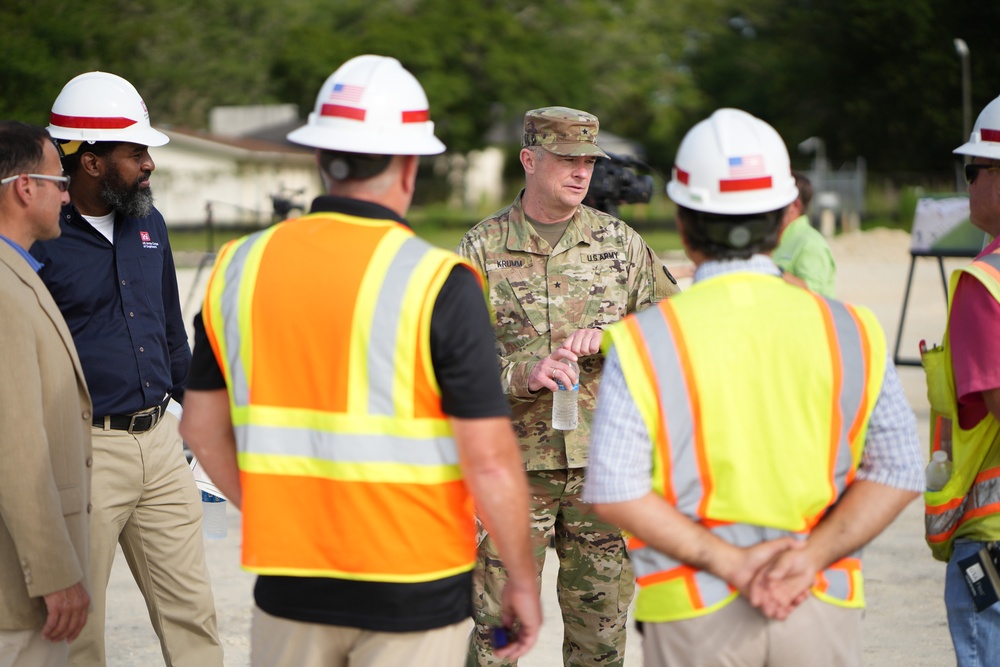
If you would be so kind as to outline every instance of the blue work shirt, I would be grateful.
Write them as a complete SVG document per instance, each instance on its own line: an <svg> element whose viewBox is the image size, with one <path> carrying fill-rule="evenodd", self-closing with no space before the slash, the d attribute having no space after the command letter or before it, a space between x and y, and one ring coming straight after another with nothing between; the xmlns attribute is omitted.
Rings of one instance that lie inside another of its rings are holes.
<svg viewBox="0 0 1000 667"><path fill-rule="evenodd" d="M37 273L43 266L23 248L8 237L0 235L0 240L4 241L18 252L28 263L33 270Z"/></svg>
<svg viewBox="0 0 1000 667"><path fill-rule="evenodd" d="M72 334L92 398L94 416L129 414L161 404L168 392L180 402L191 356L181 310L174 264L163 217L155 208L145 218L129 218L117 212L114 225L114 246L82 217L72 203L63 207L60 221L61 237L32 245L31 254L45 265L39 273L61 311Z"/></svg>

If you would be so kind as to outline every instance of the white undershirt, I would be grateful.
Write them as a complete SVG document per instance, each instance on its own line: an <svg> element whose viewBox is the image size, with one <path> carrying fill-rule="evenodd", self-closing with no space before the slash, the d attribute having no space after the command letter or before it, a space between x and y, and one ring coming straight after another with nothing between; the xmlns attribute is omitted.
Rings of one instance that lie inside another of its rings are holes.
<svg viewBox="0 0 1000 667"><path fill-rule="evenodd" d="M92 216L82 215L82 217L113 244L113 236L115 213L113 210L108 214L103 216Z"/></svg>

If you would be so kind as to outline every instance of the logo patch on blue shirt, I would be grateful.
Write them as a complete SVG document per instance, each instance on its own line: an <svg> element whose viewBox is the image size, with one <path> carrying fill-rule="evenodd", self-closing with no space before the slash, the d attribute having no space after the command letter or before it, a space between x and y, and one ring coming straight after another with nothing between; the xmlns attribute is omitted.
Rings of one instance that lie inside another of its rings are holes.
<svg viewBox="0 0 1000 667"><path fill-rule="evenodd" d="M160 243L152 241L150 236L147 231L140 231L139 233L143 248L150 249L157 249Z"/></svg>

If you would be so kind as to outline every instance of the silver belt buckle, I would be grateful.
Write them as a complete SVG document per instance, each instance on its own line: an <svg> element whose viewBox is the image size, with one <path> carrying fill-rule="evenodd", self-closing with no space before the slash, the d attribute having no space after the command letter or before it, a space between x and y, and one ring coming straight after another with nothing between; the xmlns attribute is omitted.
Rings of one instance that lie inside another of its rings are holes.
<svg viewBox="0 0 1000 667"><path fill-rule="evenodd" d="M133 434L133 430L136 418L149 416L152 420L149 427L145 430L150 430L155 426L159 419L159 406L153 406L155 407L139 412L135 413L131 416L128 430L126 431L130 434Z"/></svg>

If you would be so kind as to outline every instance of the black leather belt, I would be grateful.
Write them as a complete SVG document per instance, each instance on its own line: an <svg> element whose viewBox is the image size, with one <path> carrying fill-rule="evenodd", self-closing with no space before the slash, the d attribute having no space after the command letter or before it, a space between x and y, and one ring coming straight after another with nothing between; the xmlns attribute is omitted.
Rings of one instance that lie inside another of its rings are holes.
<svg viewBox="0 0 1000 667"><path fill-rule="evenodd" d="M152 429L164 415L170 400L169 395L160 405L128 415L112 415L108 416L110 429L127 431L131 433L143 432ZM104 428L106 418L94 416L92 425Z"/></svg>

